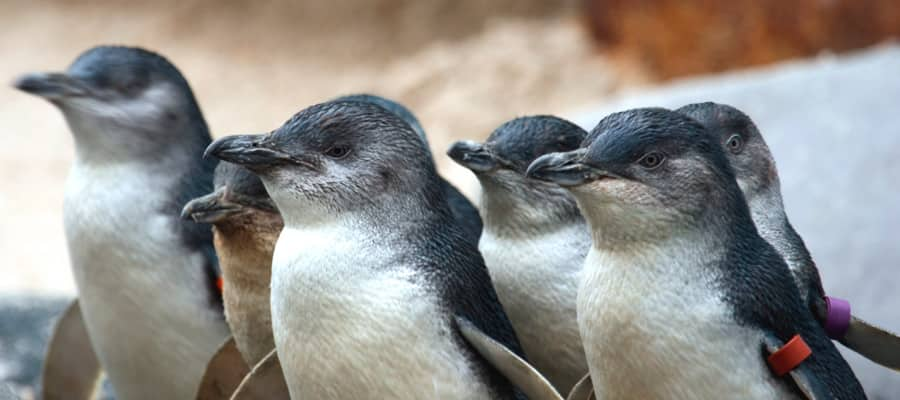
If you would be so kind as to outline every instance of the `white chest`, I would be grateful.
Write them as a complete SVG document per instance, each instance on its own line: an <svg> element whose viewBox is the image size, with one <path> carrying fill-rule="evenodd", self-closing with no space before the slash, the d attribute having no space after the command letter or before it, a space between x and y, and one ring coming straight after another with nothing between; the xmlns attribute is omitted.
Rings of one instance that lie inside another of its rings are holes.
<svg viewBox="0 0 900 400"><path fill-rule="evenodd" d="M324 228L302 230L286 227L278 240L273 261L272 298L273 326L276 344L292 397L297 398L487 399L489 395L487 387L480 383L471 363L460 350L451 332L449 317L441 307L435 291L414 271L401 265L391 265L392 255L371 242L371 238L358 237L352 230L333 226Z"/></svg>
<svg viewBox="0 0 900 400"><path fill-rule="evenodd" d="M686 399L758 399L791 398L790 394L773 379L760 352L762 333L737 324L730 315L728 308L715 288L714 277L691 263L695 255L683 253L631 255L613 254L592 249L586 260L584 275L578 297L578 319L595 388L599 398Z"/></svg>
<svg viewBox="0 0 900 400"><path fill-rule="evenodd" d="M161 211L168 186L162 180L140 174L139 169L115 168L89 168L77 165L68 179L65 202L65 226L71 261L87 326L96 351L118 394L123 398L183 398L192 396L206 361L228 332L223 320L210 306L202 254L183 251L175 229L176 216L163 215ZM176 369L171 365L184 365Z"/></svg>
<svg viewBox="0 0 900 400"><path fill-rule="evenodd" d="M549 379L564 394L588 371L576 319L576 295L584 258L590 245L590 237L585 226L576 225L538 236L526 238L497 237L487 230L483 233L479 245L499 297L515 329L529 361Z"/></svg>

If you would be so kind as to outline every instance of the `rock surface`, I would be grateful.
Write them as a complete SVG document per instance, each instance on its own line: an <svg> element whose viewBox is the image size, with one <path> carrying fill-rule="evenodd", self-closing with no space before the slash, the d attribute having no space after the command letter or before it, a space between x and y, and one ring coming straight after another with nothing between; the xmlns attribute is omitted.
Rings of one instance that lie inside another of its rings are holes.
<svg viewBox="0 0 900 400"><path fill-rule="evenodd" d="M63 310L68 302L64 299L27 296L5 296L0 298L0 385L7 384L23 399L34 398L39 380L44 351L56 318Z"/></svg>
<svg viewBox="0 0 900 400"><path fill-rule="evenodd" d="M629 58L661 77L672 77L722 71L753 65L761 65L788 59L811 56L821 51L843 52L875 44L887 39L900 37L900 2L893 0L793 0L788 8L783 0L740 0L721 2L702 0L583 0L587 23L595 38L612 53Z"/></svg>
<svg viewBox="0 0 900 400"><path fill-rule="evenodd" d="M20 296L0 296L0 400L8 400L4 395L4 386L22 400L39 399L39 388L42 363L47 345L58 317L72 300L67 298L35 295L22 295ZM110 385L105 380L97 400L113 400L114 396Z"/></svg>
<svg viewBox="0 0 900 400"><path fill-rule="evenodd" d="M628 95L579 115L574 119L589 130L607 113L636 107L659 106L674 108L693 102L712 101L733 105L744 111L757 123L775 157L780 175L785 206L793 224L807 244L818 266L827 293L850 301L855 315L895 332L900 332L900 235L896 232L900 222L900 98L900 80L895 78L900 66L900 45L879 47L844 57L791 63L753 71L679 82L663 88ZM883 368L838 345L872 399L896 399L900 389L900 373Z"/></svg>

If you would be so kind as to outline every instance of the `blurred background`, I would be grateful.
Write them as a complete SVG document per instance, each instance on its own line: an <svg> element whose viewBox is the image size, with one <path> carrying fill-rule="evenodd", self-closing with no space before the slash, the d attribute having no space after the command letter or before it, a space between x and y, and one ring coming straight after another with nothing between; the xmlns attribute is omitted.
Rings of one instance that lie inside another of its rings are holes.
<svg viewBox="0 0 900 400"><path fill-rule="evenodd" d="M546 112L566 116L590 129L607 112L638 106L678 106L697 101L718 101L737 105L757 121L779 163L789 215L817 259L827 291L852 300L857 315L900 331L900 272L900 210L900 163L900 48L894 40L900 35L900 2L892 0L568 0L425 0L237 1L164 0L136 3L96 0L42 1L0 0L0 77L10 83L19 73L65 69L80 52L99 44L137 45L158 51L178 66L191 84L214 135L268 132L302 108L343 94L371 92L398 100L413 109L427 130L441 172L471 197L478 193L473 176L442 155L450 143L461 138L482 139L501 123L516 116ZM0 88L0 380L10 382L25 399L34 396L33 386L52 318L75 293L66 252L62 226L63 183L73 155L71 138L59 112L42 100L17 92L8 85ZM848 354L872 398L898 399L900 375Z"/></svg>

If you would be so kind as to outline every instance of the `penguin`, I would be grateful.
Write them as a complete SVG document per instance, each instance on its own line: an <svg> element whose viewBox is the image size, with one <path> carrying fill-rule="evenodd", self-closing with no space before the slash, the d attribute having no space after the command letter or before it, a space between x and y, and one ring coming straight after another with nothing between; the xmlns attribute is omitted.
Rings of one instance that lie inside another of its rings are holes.
<svg viewBox="0 0 900 400"><path fill-rule="evenodd" d="M436 172L421 140L405 121L381 107L364 102L331 101L302 110L269 135L234 135L214 141L205 152L222 160L242 165L259 175L286 222L274 250L271 292L271 306L276 349L292 398L495 399L521 398L508 379L476 352L461 332L460 321L471 325L520 357L522 349L498 300L481 257L452 216Z"/></svg>
<svg viewBox="0 0 900 400"><path fill-rule="evenodd" d="M80 309L93 348L119 399L187 399L194 395L208 360L228 333L216 284L217 266L210 227L178 218L185 201L211 190L215 162L201 157L212 138L188 83L175 66L159 54L136 47L99 46L82 53L64 73L39 73L22 76L15 83L16 88L51 101L63 114L72 133L75 145L75 160L66 183L64 206L64 225Z"/></svg>
<svg viewBox="0 0 900 400"><path fill-rule="evenodd" d="M214 181L215 191L187 202L182 212L182 217L213 226L214 243L222 273L222 294L226 318L238 349L248 365L253 366L259 362L274 349L269 300L269 286L271 279L271 262L275 244L283 226L283 219L258 177L245 168L231 163L222 162L216 167Z"/></svg>
<svg viewBox="0 0 900 400"><path fill-rule="evenodd" d="M545 115L516 118L503 124L493 131L484 144L468 141L457 141L448 151L448 155L459 164L473 171L482 186L480 207L484 216L484 228L479 245L499 297L517 333L528 360L562 393L567 393L588 371L576 318L576 298L580 273L591 242L590 231L571 194L556 184L526 178L525 173L529 163L543 154L577 149L587 134L582 128L561 118Z"/></svg>
<svg viewBox="0 0 900 400"><path fill-rule="evenodd" d="M827 324L828 306L818 270L803 240L793 227L786 214L782 199L779 177L774 159L761 133L749 116L732 106L710 102L687 105L676 110L695 119L717 136L734 171L739 185L746 199L759 234L770 243L785 260L792 273L803 299L823 326ZM843 344L875 362L896 370L900 369L900 338L852 315L844 336L836 338Z"/></svg>
<svg viewBox="0 0 900 400"><path fill-rule="evenodd" d="M270 308L271 260L277 238L283 226L283 219L258 177L243 167L222 161L215 169L213 192L194 199L187 203L182 211L182 218L213 225L214 242L222 273L220 282L226 317L233 339L227 340L209 362L198 392L198 399L230 399L248 374L274 350ZM274 373L267 385L268 399L289 398L283 377Z"/></svg>
<svg viewBox="0 0 900 400"><path fill-rule="evenodd" d="M462 228L466 238L470 240L477 245L483 228L483 224L477 208L454 186L439 175L440 184L449 204L452 215ZM356 94L339 97L334 101L358 101L370 103L380 106L397 115L410 126L422 141L429 158L434 162L425 130L415 116L408 108L397 102L380 96L369 94Z"/></svg>
<svg viewBox="0 0 900 400"><path fill-rule="evenodd" d="M578 321L597 398L688 399L736 398L747 399L797 398L805 395L812 398L865 399L865 395L854 374L805 305L783 258L758 234L746 202L718 139L698 122L682 114L659 108L645 108L613 113L601 121L578 150L545 155L532 162L527 171L528 176L555 182L571 190L591 228L592 246L587 256L578 295ZM812 352L789 372L792 379L779 377L778 368L766 363L775 351L801 340Z"/></svg>

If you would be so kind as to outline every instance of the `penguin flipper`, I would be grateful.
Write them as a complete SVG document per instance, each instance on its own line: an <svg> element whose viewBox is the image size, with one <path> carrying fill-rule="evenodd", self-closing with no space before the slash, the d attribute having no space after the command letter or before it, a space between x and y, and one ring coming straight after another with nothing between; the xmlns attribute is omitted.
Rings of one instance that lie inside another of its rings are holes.
<svg viewBox="0 0 900 400"><path fill-rule="evenodd" d="M41 391L44 399L91 399L96 391L101 373L101 366L90 341L80 308L79 302L76 298L65 310L55 325L47 350L42 368Z"/></svg>
<svg viewBox="0 0 900 400"><path fill-rule="evenodd" d="M880 328L854 316L851 316L851 321L844 337L840 342L849 348L861 355L876 363L896 371L900 371L900 338L895 334Z"/></svg>
<svg viewBox="0 0 900 400"><path fill-rule="evenodd" d="M287 400L290 398L288 388L285 380L280 362L277 355L276 350L272 350L265 358L263 358L243 380L231 398L233 400Z"/></svg>
<svg viewBox="0 0 900 400"><path fill-rule="evenodd" d="M802 363L788 373L790 377L805 397L810 400L826 400L834 398L827 386L807 367ZM767 332L764 339L764 345L769 354L773 353L779 350L785 344L773 333Z"/></svg>
<svg viewBox="0 0 900 400"><path fill-rule="evenodd" d="M463 337L485 359L496 369L527 396L530 400L563 400L562 396L554 388L545 377L532 366L512 351L483 332L467 319L457 316L455 321Z"/></svg>
<svg viewBox="0 0 900 400"><path fill-rule="evenodd" d="M250 370L239 351L233 338L229 336L212 357L208 363L196 395L196 400L210 400L229 399L244 377Z"/></svg>
<svg viewBox="0 0 900 400"><path fill-rule="evenodd" d="M595 399L592 381L590 374L588 373L573 386L565 400L593 400Z"/></svg>

